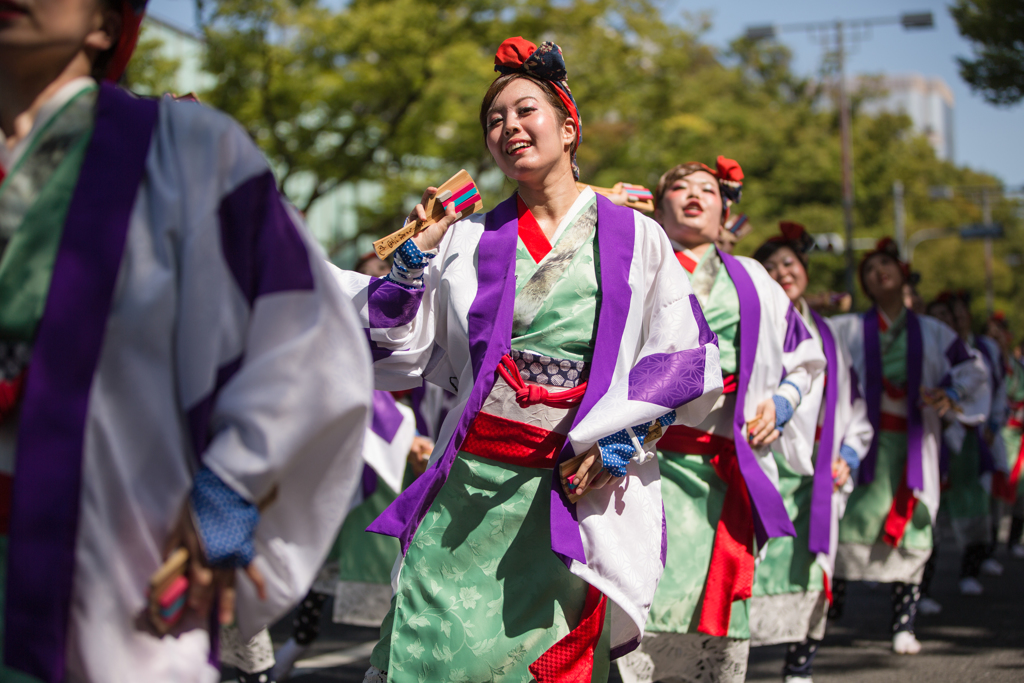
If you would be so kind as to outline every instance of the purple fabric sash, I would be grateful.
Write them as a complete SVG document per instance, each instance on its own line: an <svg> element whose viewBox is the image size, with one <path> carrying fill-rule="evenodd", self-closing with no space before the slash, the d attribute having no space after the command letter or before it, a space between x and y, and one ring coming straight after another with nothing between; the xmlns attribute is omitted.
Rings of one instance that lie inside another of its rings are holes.
<svg viewBox="0 0 1024 683"><path fill-rule="evenodd" d="M597 195L598 218L596 239L598 248L595 252L600 280L599 305L597 315L594 353L587 382L587 389L574 420L572 429L578 425L610 387L630 306L631 287L628 281L635 240L635 217L633 209L617 206L601 195ZM559 470L557 465L552 471L551 510L551 536L552 550L562 556L568 566L570 558L587 564L576 515L576 506L565 497L560 483ZM567 439L558 459L560 463L576 455Z"/></svg>
<svg viewBox="0 0 1024 683"><path fill-rule="evenodd" d="M797 535L785 507L783 500L776 487L762 469L744 434L745 421L744 410L745 400L757 353L761 312L761 303L752 279L738 259L726 253L719 251L720 257L736 289L740 306L739 339L740 343L739 364L739 377L733 425L735 446L740 469L747 486L753 506L755 529L759 545L763 547L768 538Z"/></svg>
<svg viewBox="0 0 1024 683"><path fill-rule="evenodd" d="M486 215L485 227L478 246L477 293L468 313L468 332L474 382L469 398L454 432L443 453L424 474L417 478L366 530L399 538L404 555L427 511L446 480L471 424L479 412L495 381L497 365L501 357L510 350L515 293L514 258L518 229L517 199L514 194Z"/></svg>
<svg viewBox="0 0 1024 683"><path fill-rule="evenodd" d="M906 356L907 370L907 430L908 448L906 468L907 486L912 489L923 489L923 424L920 405L920 393L923 369L923 341L920 320L917 314L907 308L905 312L906 318L907 350ZM863 315L865 367L865 396L868 418L875 430L867 455L861 464L859 476L859 484L870 484L874 479L878 450L878 441L881 428L881 405L883 386L883 375L878 312L874 307Z"/></svg>
<svg viewBox="0 0 1024 683"><path fill-rule="evenodd" d="M72 198L30 364L20 419L10 526L4 648L5 664L50 683L64 680L80 500L85 429L91 387L99 359L132 212L142 178L159 107L157 101L138 99L111 85L102 84L99 91L95 126Z"/></svg>
<svg viewBox="0 0 1024 683"><path fill-rule="evenodd" d="M395 399L390 393L385 391L375 390L373 394L373 412L370 430L389 444L393 440L404 419Z"/></svg>
<svg viewBox="0 0 1024 683"><path fill-rule="evenodd" d="M812 310L811 315L821 336L824 354L826 359L826 374L824 416L814 473L810 514L809 550L813 553L828 553L830 548L831 518L831 500L833 491L832 460L836 433L836 411L838 403L838 364L834 337L829 327L817 312Z"/></svg>

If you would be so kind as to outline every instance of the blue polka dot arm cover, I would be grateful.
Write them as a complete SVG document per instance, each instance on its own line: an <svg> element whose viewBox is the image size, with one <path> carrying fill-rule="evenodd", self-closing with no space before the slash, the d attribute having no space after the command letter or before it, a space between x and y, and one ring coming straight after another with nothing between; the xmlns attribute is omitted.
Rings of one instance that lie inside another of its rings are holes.
<svg viewBox="0 0 1024 683"><path fill-rule="evenodd" d="M431 259L435 257L437 253L424 252L420 250L410 237L394 252L394 260L391 272L384 278L408 289L420 289L424 287L423 274Z"/></svg>
<svg viewBox="0 0 1024 683"><path fill-rule="evenodd" d="M199 535L206 553L207 560L212 567L235 568L247 566L255 557L254 536L259 519L259 513L256 505L248 501L226 484L206 466L198 471L193 484L190 500Z"/></svg>
<svg viewBox="0 0 1024 683"><path fill-rule="evenodd" d="M855 450L850 446L844 443L840 448L839 454L848 465L850 468L852 473L856 473L860 464L860 459Z"/></svg>
<svg viewBox="0 0 1024 683"><path fill-rule="evenodd" d="M622 430L606 437L599 439L598 444L603 466L607 470L614 476L619 477L625 476L627 463L632 459L642 454L642 446L655 422L659 423L663 429L674 423L677 414L673 411L654 421Z"/></svg>

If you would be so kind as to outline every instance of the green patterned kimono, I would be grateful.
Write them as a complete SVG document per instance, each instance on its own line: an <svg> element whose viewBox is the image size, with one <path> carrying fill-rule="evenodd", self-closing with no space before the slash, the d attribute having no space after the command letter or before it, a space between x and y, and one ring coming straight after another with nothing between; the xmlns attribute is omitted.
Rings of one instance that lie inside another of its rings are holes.
<svg viewBox="0 0 1024 683"><path fill-rule="evenodd" d="M648 632L697 633L703 601L703 591L708 572L718 521L721 515L727 484L717 475L708 456L683 454L665 451L659 453L665 514L669 527L669 539L664 575L655 595L647 627ZM713 248L708 248L692 273L687 273L696 294L701 301L705 318L710 328L718 337L723 375L736 373L738 350L736 344L740 312L738 295L732 281ZM749 639L748 601L735 601L732 606L728 637Z"/></svg>
<svg viewBox="0 0 1024 683"><path fill-rule="evenodd" d="M1008 466L1010 473L1014 471L1019 457L1022 437L1022 431L1019 425L1024 410L1015 407L1024 404L1024 365L1015 359L1010 360L1011 369L1006 378L1006 391L1012 410L1009 423L1001 430L1007 454ZM1017 489L1018 502L1024 498L1024 475L1018 480ZM1017 510L1022 506L1018 503Z"/></svg>
<svg viewBox="0 0 1024 683"><path fill-rule="evenodd" d="M372 665L388 673L388 681L530 682L528 667L579 623L588 587L550 551L550 469L516 466L460 451L447 479L414 536L406 554L391 609L382 626L382 637L371 657ZM529 328L512 339L513 349L574 361L590 361L599 286L595 262L596 230L592 230L542 302ZM539 267L520 239L516 254L517 297ZM593 681L607 679L608 642L596 652ZM555 242L554 249L588 210L596 211L594 198L584 204Z"/></svg>

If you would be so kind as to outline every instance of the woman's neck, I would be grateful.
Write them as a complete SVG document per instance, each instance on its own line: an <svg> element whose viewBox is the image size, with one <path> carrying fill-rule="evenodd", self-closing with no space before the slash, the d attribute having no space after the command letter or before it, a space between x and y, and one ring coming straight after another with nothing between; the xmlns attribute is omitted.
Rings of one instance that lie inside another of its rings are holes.
<svg viewBox="0 0 1024 683"><path fill-rule="evenodd" d="M692 247L686 247L692 253L699 259L703 258L704 254L713 246L713 242L708 242Z"/></svg>
<svg viewBox="0 0 1024 683"><path fill-rule="evenodd" d="M36 69L28 73L4 73L0 70L0 128L6 138L6 145L10 150L31 131L41 108L68 83L78 78L90 75L92 63L83 50L62 68Z"/></svg>
<svg viewBox="0 0 1024 683"><path fill-rule="evenodd" d="M876 305L886 316L890 322L896 320L902 312L904 308L902 293L897 293L896 296L880 298L876 301Z"/></svg>
<svg viewBox="0 0 1024 683"><path fill-rule="evenodd" d="M561 221L568 213L580 194L570 168L559 172L551 174L536 185L521 182L518 189L519 195L530 210L538 224L548 239L553 237Z"/></svg>

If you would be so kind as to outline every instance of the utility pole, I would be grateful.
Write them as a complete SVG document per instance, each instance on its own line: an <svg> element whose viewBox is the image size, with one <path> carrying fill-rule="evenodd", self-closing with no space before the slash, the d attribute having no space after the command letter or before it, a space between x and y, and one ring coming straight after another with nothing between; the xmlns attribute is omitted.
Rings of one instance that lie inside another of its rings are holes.
<svg viewBox="0 0 1024 683"><path fill-rule="evenodd" d="M906 249L907 245L906 241L905 228L904 191L903 183L899 180L896 180L893 184L894 215L895 239L900 252L903 258L908 258Z"/></svg>
<svg viewBox="0 0 1024 683"><path fill-rule="evenodd" d="M839 80L838 89L842 176L842 203L846 243L845 256L846 271L845 276L847 292L855 298L855 283L854 278L855 266L852 246L853 242L854 218L853 214L854 202L851 114L845 72L844 29L843 21L836 21L835 28Z"/></svg>
<svg viewBox="0 0 1024 683"><path fill-rule="evenodd" d="M855 277L855 265L853 252L854 212L853 154L852 147L852 118L846 80L845 64L848 53L847 38L854 45L870 37L872 26L899 24L906 30L934 28L932 12L905 13L897 17L879 17L849 20L838 19L828 22L809 22L781 25L765 25L748 27L745 37L753 41L775 38L779 32L794 31L806 31L831 50L833 45L839 81L837 98L840 128L842 184L841 192L845 237L845 281L848 293L856 298Z"/></svg>

